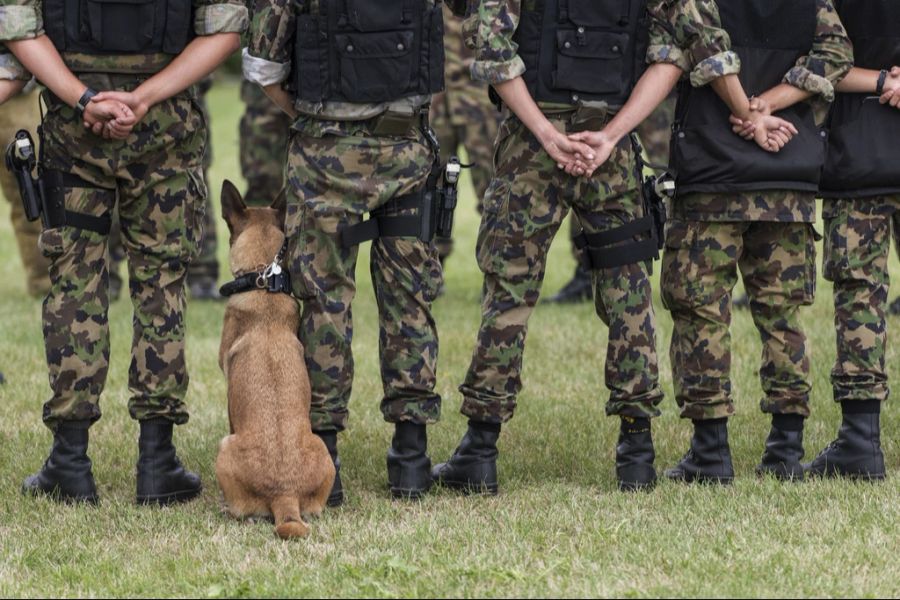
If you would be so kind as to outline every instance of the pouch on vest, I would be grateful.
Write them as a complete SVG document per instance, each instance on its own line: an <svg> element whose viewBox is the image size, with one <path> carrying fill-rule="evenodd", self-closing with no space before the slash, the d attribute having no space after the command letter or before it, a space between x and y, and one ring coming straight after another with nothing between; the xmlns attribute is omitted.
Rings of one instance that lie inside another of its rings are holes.
<svg viewBox="0 0 900 600"><path fill-rule="evenodd" d="M178 54L184 49L193 36L193 5L191 0L44 0L43 15L47 34L59 52L75 52L89 54L148 54L155 53Z"/></svg>
<svg viewBox="0 0 900 600"><path fill-rule="evenodd" d="M319 14L303 14L298 16L295 46L294 87L299 99L313 102L334 101L358 103L392 102L406 97L436 93L443 89L443 15L440 5L431 7L423 0L383 0L377 3L366 0L321 0Z"/></svg>
<svg viewBox="0 0 900 600"><path fill-rule="evenodd" d="M777 114L795 125L800 132L779 153L773 154L734 134L728 119L731 112L709 85L699 88L692 87L688 81L679 85L679 97L671 149L670 165L676 176L678 193L729 193L747 191L776 190L817 191L825 158L827 137L824 129L816 125L811 104L801 103ZM758 95L779 84L798 59L811 51L817 24L817 0L717 0L724 28L732 38L733 48L742 61L740 80L748 95Z"/></svg>

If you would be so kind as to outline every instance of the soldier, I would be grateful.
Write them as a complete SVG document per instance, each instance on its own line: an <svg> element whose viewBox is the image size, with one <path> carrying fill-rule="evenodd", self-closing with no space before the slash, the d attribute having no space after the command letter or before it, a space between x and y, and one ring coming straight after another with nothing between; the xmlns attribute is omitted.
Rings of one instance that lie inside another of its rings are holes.
<svg viewBox="0 0 900 600"><path fill-rule="evenodd" d="M836 7L854 47L855 66L836 87L838 93L831 114L828 155L820 192L825 201L823 213L825 221L825 277L834 283L833 293L838 356L831 374L834 400L842 405L843 421L836 438L807 467L807 474L881 479L885 477L884 457L880 445L880 408L890 394L885 364L886 346L886 316L889 280L887 267L893 232L900 230L900 166L895 155L900 135L900 55L900 4L893 0L835 0ZM893 107L889 101L896 92L898 100Z"/></svg>
<svg viewBox="0 0 900 600"><path fill-rule="evenodd" d="M697 31L724 30L720 53L695 56L696 67L690 85L681 85L671 164L677 174L678 194L674 203L674 218L669 224L662 272L663 300L675 320L671 349L676 395L682 417L694 420L694 434L689 451L676 467L665 472L668 478L685 481L731 482L733 470L727 435L727 419L734 411L730 374L730 342L731 292L740 270L751 299L751 312L764 344L760 376L765 394L760 407L772 416L772 427L758 471L784 479L802 479L802 429L809 412L809 361L806 337L798 321L798 308L812 304L815 287L815 196L824 153L822 126L835 85L852 66L852 48L830 0L681 0L656 7L670 22L669 30L679 45L690 44ZM742 85L761 99L749 120L763 119L769 111L785 118L801 133L778 154L769 154L733 136L726 121L738 102L727 86L736 80L720 76L739 72ZM715 78L716 91L705 85Z"/></svg>
<svg viewBox="0 0 900 600"><path fill-rule="evenodd" d="M26 218L14 175L0 164L0 190L5 198L11 203L10 217L26 276L26 290L33 298L42 298L49 289L48 261L41 253L38 247L38 238L41 229L39 221L29 222ZM18 130L25 129L33 133L37 130L40 120L37 90L29 90L11 99L0 108L0 150L5 150L6 145L13 139Z"/></svg>
<svg viewBox="0 0 900 600"><path fill-rule="evenodd" d="M87 452L89 426L100 417L99 397L105 382L109 362L107 240L113 208L118 205L123 241L128 253L131 296L135 311L132 356L129 378L131 416L141 422L137 468L137 501L143 504L186 501L201 493L200 477L183 469L172 443L173 426L189 420L183 399L189 383L184 358L184 277L202 234L203 203L206 191L202 176L205 124L191 87L239 47L239 34L248 24L247 8L237 0L168 0L151 4L101 5L89 18L78 10L78 0L12 0L22 3L14 18L29 39L7 43L25 67L53 91L45 95L47 113L42 126L41 173L47 198L49 227L41 233L40 246L50 261L51 288L44 304L43 322L52 397L44 406L43 419L54 435L54 445L41 471L25 480L23 491L71 501L97 502L98 497ZM129 110L97 119L95 111L110 103L127 105ZM74 25L59 17L74 15ZM95 93L94 89L130 90Z"/></svg>
<svg viewBox="0 0 900 600"><path fill-rule="evenodd" d="M246 107L240 122L240 163L242 174L247 183L247 190L244 198L247 205L268 206L278 195L284 186L284 174L291 123L290 117L268 98L260 87L254 83L244 80L241 86L241 99Z"/></svg>
<svg viewBox="0 0 900 600"><path fill-rule="evenodd" d="M430 0L383 0L377 3L357 0L324 0L298 3L287 0L256 0L249 48L244 53L244 76L264 87L268 96L295 119L291 132L287 168L287 218L288 254L294 292L302 304L299 338L303 344L312 387L311 417L314 431L325 441L337 465L337 433L346 428L353 373L351 304L356 290L354 273L360 242L373 238L371 272L379 309L381 371L384 393L380 406L385 420L396 425L387 460L389 485L393 497L418 498L431 486L426 426L439 420L440 398L434 390L438 342L431 306L441 284L441 267L434 244L422 241L421 212L438 157L426 123L430 96L443 88L443 52L441 4ZM338 476L329 503L340 504L344 491ZM365 212L373 215L363 223Z"/></svg>
<svg viewBox="0 0 900 600"><path fill-rule="evenodd" d="M653 111L649 118L645 119L637 128L638 137L645 152L645 159L651 164L659 166L668 164L669 145L675 108L675 98L672 96ZM572 278L554 295L548 299L549 302L566 304L590 301L593 295L590 266L586 253L579 248L576 241L583 233L576 219L571 219L570 224L570 238L572 253L576 263L576 268Z"/></svg>
<svg viewBox="0 0 900 600"><path fill-rule="evenodd" d="M610 395L605 411L622 419L616 455L617 478L621 490L652 487L656 477L650 419L658 415L663 394L659 384L649 267L657 251L653 224L640 190L635 150L627 134L609 148L610 159L593 178L578 179L557 168L593 151L565 134L603 127L630 96L646 54L646 2L572 0L565 2L482 1L473 8L465 26L472 36L466 41L476 52L472 73L476 80L490 83L510 112L501 126L496 147L496 171L486 195L477 249L478 263L485 276L482 322L471 364L460 390L464 398L461 412L469 418L468 430L449 462L435 466L433 477L439 483L469 492L497 493L497 446L501 425L512 419L520 386L527 321L538 300L550 244L570 208L586 232L594 277L596 313L610 329L605 372ZM675 48L662 53L638 84L646 91L664 87L671 90L680 75L684 56ZM615 46L615 59L610 59L609 44ZM655 99L654 106L662 101L667 92Z"/></svg>
<svg viewBox="0 0 900 600"><path fill-rule="evenodd" d="M444 8L445 30L445 72L446 90L435 96L432 103L431 122L440 142L442 162L445 162L461 148L465 149L471 167L470 171L479 213L493 171L493 143L496 137L501 114L490 100L487 87L472 80L470 71L474 58L472 51L467 48L464 39L461 20L453 16L446 4ZM453 250L453 240L449 238L440 238L436 241L442 265Z"/></svg>

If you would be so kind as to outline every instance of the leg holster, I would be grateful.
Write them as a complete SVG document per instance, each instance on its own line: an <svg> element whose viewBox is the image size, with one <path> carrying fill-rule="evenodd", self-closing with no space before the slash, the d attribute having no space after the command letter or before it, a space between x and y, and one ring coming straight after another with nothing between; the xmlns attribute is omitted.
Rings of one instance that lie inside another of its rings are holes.
<svg viewBox="0 0 900 600"><path fill-rule="evenodd" d="M383 237L403 237L416 238L429 242L433 236L430 213L431 201L431 192L423 190L393 199L370 213L370 218L355 225L340 228L341 244L345 249ZM401 216L395 213L408 210L415 210L417 214Z"/></svg>
<svg viewBox="0 0 900 600"><path fill-rule="evenodd" d="M574 239L576 247L584 252L593 270L613 268L659 258L659 244L656 225L653 217L648 215L610 230L596 233L583 232ZM636 241L634 237L643 238Z"/></svg>
<svg viewBox="0 0 900 600"><path fill-rule="evenodd" d="M40 180L40 184L43 201L44 225L48 228L55 228L66 226L94 232L103 235L109 235L112 223L111 214L107 213L99 217L65 209L65 189L72 188L105 189L85 181L76 175L55 170L42 170Z"/></svg>

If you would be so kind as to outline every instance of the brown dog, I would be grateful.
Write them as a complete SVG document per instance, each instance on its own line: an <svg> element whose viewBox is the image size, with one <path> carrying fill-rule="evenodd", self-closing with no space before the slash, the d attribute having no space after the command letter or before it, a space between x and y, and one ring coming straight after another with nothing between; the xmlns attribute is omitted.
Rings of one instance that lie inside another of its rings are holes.
<svg viewBox="0 0 900 600"><path fill-rule="evenodd" d="M335 469L323 441L312 433L309 415L311 390L302 347L297 337L299 309L296 301L287 294L256 288L230 296L226 309L218 362L228 380L228 405L231 434L221 441L216 466L216 473L229 513L237 518L274 516L276 533L280 538L304 537L310 529L302 518L321 514L335 478ZM284 239L285 198L282 194L270 208L248 208L232 183L225 181L222 192L222 211L231 233L230 264L235 277L264 270L279 255Z"/></svg>

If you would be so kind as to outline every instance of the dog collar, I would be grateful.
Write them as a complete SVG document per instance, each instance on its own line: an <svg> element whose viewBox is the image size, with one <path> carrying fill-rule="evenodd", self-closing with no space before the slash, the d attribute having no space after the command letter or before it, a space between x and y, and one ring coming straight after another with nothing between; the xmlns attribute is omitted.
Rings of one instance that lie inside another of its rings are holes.
<svg viewBox="0 0 900 600"><path fill-rule="evenodd" d="M270 293L283 293L292 296L292 289L289 271L282 268L281 264L287 251L287 239L272 262L264 269L239 275L234 280L223 285L220 289L220 294L224 297L229 297L236 294L252 291L264 290Z"/></svg>

